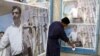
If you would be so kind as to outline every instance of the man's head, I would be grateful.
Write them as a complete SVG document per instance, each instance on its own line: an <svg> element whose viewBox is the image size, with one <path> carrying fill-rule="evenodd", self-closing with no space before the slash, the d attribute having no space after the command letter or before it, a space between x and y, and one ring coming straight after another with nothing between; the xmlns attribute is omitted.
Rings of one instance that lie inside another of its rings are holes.
<svg viewBox="0 0 100 56"><path fill-rule="evenodd" d="M70 22L70 20L66 17L64 17L61 21L62 25L66 28Z"/></svg>
<svg viewBox="0 0 100 56"><path fill-rule="evenodd" d="M77 26L75 25L73 25L73 30L76 31L77 31Z"/></svg>
<svg viewBox="0 0 100 56"><path fill-rule="evenodd" d="M21 12L21 8L17 6L13 6L12 8L12 12L14 24L16 24L20 22Z"/></svg>
<svg viewBox="0 0 100 56"><path fill-rule="evenodd" d="M78 2L77 1L74 5L76 9L78 5Z"/></svg>
<svg viewBox="0 0 100 56"><path fill-rule="evenodd" d="M5 33L1 31L0 34L0 40L1 38L4 34Z"/></svg>

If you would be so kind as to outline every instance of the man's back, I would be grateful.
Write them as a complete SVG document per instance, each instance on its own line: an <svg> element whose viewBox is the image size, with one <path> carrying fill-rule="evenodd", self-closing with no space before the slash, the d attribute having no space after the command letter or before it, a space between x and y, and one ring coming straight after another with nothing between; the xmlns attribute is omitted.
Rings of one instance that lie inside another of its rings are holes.
<svg viewBox="0 0 100 56"><path fill-rule="evenodd" d="M67 42L68 40L69 42L69 40L66 35L64 31L64 29L63 25L59 22L54 22L50 25L49 30L48 37L47 50L46 56L60 56L60 48L59 39L61 39Z"/></svg>
<svg viewBox="0 0 100 56"><path fill-rule="evenodd" d="M63 27L60 22L56 22L58 21L54 22L50 25L49 30L49 34L47 35L52 36L59 35L60 32L59 31L61 27L63 30ZM54 36L54 38L55 38L55 37Z"/></svg>

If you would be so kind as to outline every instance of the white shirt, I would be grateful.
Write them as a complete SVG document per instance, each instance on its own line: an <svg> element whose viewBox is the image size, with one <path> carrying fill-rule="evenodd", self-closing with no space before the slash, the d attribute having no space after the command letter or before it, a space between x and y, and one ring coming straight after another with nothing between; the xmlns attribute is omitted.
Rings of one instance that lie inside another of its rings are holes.
<svg viewBox="0 0 100 56"><path fill-rule="evenodd" d="M69 36L68 35L69 38L72 37L72 41L77 41L77 32L73 32L75 31L71 32Z"/></svg>
<svg viewBox="0 0 100 56"><path fill-rule="evenodd" d="M72 18L78 18L78 8L72 8L70 12L70 13L72 16Z"/></svg>
<svg viewBox="0 0 100 56"><path fill-rule="evenodd" d="M22 35L22 26L18 27L14 26L16 25L10 25L12 26L8 27L6 31L5 32L5 33L0 41L0 50L4 49L9 43L11 47L11 51L12 55L14 55L18 54L22 52L22 45L23 47L22 42L22 38L23 40Z"/></svg>

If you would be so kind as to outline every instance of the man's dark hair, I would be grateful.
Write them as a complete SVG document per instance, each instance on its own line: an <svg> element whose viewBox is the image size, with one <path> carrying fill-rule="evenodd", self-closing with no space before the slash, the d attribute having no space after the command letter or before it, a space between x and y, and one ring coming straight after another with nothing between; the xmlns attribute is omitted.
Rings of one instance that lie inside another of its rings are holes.
<svg viewBox="0 0 100 56"><path fill-rule="evenodd" d="M3 33L4 34L3 30L2 32L1 30L0 33Z"/></svg>
<svg viewBox="0 0 100 56"><path fill-rule="evenodd" d="M69 24L70 23L70 19L69 21L68 17L65 17L60 21L65 24Z"/></svg>
<svg viewBox="0 0 100 56"><path fill-rule="evenodd" d="M13 6L12 9L12 11L16 9L18 9L20 15L21 13L21 8L18 6Z"/></svg>

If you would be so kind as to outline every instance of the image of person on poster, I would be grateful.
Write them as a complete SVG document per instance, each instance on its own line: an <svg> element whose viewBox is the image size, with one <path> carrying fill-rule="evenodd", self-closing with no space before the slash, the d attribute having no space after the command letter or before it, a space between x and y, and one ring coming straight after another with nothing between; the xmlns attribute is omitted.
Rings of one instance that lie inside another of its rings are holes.
<svg viewBox="0 0 100 56"><path fill-rule="evenodd" d="M77 41L77 26L74 25L72 28L72 30L68 37L69 37L70 41L72 41L74 44L74 46Z"/></svg>
<svg viewBox="0 0 100 56"><path fill-rule="evenodd" d="M74 45L76 47L82 47L82 42L81 42L79 37L78 34L79 34L77 30L77 25L70 25L68 30L68 28L65 29L65 32L69 39Z"/></svg>
<svg viewBox="0 0 100 56"><path fill-rule="evenodd" d="M1 38L4 34L4 32L2 30L0 33L0 40Z"/></svg>
<svg viewBox="0 0 100 56"><path fill-rule="evenodd" d="M66 17L65 17L60 21L62 22L56 21L52 23L51 24L49 27L48 35L47 48L46 56L60 56L60 47L61 47L59 43L59 39L60 39L66 42L73 48L74 48L74 45L70 42L68 37L67 37L65 33L64 28L66 28L70 22L68 18Z"/></svg>
<svg viewBox="0 0 100 56"><path fill-rule="evenodd" d="M70 13L69 14L71 15L72 21L73 22L75 23L75 20L79 19L78 18L78 6L77 1L72 9L71 7Z"/></svg>
<svg viewBox="0 0 100 56"><path fill-rule="evenodd" d="M22 35L22 30L21 17L21 8L18 6L13 6L12 9L12 13L13 19L12 17L13 21L12 25L9 26L6 30L0 41L0 51L1 51L7 47L10 46L10 50L9 53L11 54L5 56L31 56L27 53L25 53L25 49L29 50L27 49L29 48L25 48L24 41L24 39Z"/></svg>

